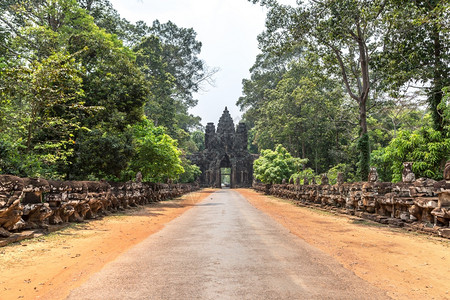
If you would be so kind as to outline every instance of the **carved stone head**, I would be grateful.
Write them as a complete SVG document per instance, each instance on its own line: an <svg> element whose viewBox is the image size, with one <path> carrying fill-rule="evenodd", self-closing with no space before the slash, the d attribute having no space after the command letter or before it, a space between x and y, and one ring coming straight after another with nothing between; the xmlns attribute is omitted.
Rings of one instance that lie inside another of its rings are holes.
<svg viewBox="0 0 450 300"><path fill-rule="evenodd" d="M411 183L415 181L415 175L412 170L412 167L413 163L411 162L404 162L403 165L404 167L402 173L402 181L407 183Z"/></svg>
<svg viewBox="0 0 450 300"><path fill-rule="evenodd" d="M309 185L309 181L308 177L305 176L303 180L303 184L305 185Z"/></svg>
<svg viewBox="0 0 450 300"><path fill-rule="evenodd" d="M136 175L136 181L137 183L141 183L142 181L142 173L139 171Z"/></svg>
<svg viewBox="0 0 450 300"><path fill-rule="evenodd" d="M449 179L450 181L450 161L448 161L445 166L444 169L444 174L443 172L444 179L448 181Z"/></svg>
<svg viewBox="0 0 450 300"><path fill-rule="evenodd" d="M325 173L321 175L321 183L322 185L326 185L329 184L329 180L327 174Z"/></svg>
<svg viewBox="0 0 450 300"><path fill-rule="evenodd" d="M378 175L376 167L370 167L370 171L368 177L368 182L377 182L378 180Z"/></svg>
<svg viewBox="0 0 450 300"><path fill-rule="evenodd" d="M344 184L344 174L341 172L340 171L337 175L337 184L340 185Z"/></svg>

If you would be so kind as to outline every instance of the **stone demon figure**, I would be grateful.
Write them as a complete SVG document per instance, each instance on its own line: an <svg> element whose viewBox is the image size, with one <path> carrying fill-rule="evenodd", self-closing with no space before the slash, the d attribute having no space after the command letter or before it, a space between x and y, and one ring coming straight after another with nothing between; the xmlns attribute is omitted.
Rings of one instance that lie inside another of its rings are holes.
<svg viewBox="0 0 450 300"><path fill-rule="evenodd" d="M412 167L413 163L411 162L404 162L403 165L404 167L402 173L402 181L407 183L411 183L415 181L415 175L412 170Z"/></svg>

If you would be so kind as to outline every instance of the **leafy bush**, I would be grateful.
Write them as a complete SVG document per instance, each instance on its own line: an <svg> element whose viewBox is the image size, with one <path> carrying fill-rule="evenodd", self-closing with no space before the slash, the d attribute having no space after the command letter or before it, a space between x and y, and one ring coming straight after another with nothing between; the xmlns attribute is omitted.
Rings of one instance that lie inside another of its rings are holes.
<svg viewBox="0 0 450 300"><path fill-rule="evenodd" d="M329 181L330 184L332 185L337 183L337 177L338 173L342 172L342 173L346 174L346 164L339 164L335 166L328 170L327 174Z"/></svg>
<svg viewBox="0 0 450 300"><path fill-rule="evenodd" d="M304 184L304 179L307 178L310 184L313 178L316 178L317 175L315 173L313 169L309 168L305 168L305 169L292 175L290 178L291 181L291 179L295 182L299 177L300 183L300 184Z"/></svg>
<svg viewBox="0 0 450 300"><path fill-rule="evenodd" d="M444 95L441 101L438 105L437 108L442 111L443 120L444 122L443 126L446 131L447 129L447 132L450 132L450 86L443 88Z"/></svg>
<svg viewBox="0 0 450 300"><path fill-rule="evenodd" d="M378 171L386 177L390 170L391 175L391 182L399 182L402 178L403 162L413 162L413 171L417 177L425 177L437 180L442 179L442 172L444 164L450 157L450 133L437 131L427 126L415 131L402 130L398 132L398 136L391 141L387 147L372 152L372 158L373 164L377 167Z"/></svg>
<svg viewBox="0 0 450 300"><path fill-rule="evenodd" d="M132 128L134 143L135 154L132 158L130 165L130 169L136 173L140 171L142 173L144 181L163 182L169 179L177 179L179 175L185 171L180 158L181 152L177 147L177 141L173 139L165 133L165 127L155 127L151 121L145 119L140 123L136 124Z"/></svg>
<svg viewBox="0 0 450 300"><path fill-rule="evenodd" d="M294 158L281 144L276 146L275 151L268 149L261 151L261 156L255 161L253 166L254 170L254 174L256 179L264 183L281 183L283 179L288 180L295 173L300 171L300 170L307 161L307 159Z"/></svg>
<svg viewBox="0 0 450 300"><path fill-rule="evenodd" d="M181 158L182 164L182 168L183 166L184 171L183 173L179 175L178 181L182 183L189 183L194 182L201 173L201 172L200 168L196 165L192 164L189 160L184 157Z"/></svg>

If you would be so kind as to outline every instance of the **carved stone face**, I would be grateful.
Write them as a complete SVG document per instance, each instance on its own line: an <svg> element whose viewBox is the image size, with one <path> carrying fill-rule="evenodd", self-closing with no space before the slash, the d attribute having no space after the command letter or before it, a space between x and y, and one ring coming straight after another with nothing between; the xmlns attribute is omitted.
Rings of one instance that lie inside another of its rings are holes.
<svg viewBox="0 0 450 300"><path fill-rule="evenodd" d="M326 173L324 173L323 175L322 173L321 182L324 186L325 185L329 183L329 180Z"/></svg>
<svg viewBox="0 0 450 300"><path fill-rule="evenodd" d="M304 185L309 185L309 181L308 177L304 177Z"/></svg>
<svg viewBox="0 0 450 300"><path fill-rule="evenodd" d="M444 173L443 173L445 181L446 180L450 180L450 161L448 161L445 166L444 169Z"/></svg>
<svg viewBox="0 0 450 300"><path fill-rule="evenodd" d="M413 163L411 162L404 162L403 165L404 166L403 173L408 173L412 172L412 167Z"/></svg>
<svg viewBox="0 0 450 300"><path fill-rule="evenodd" d="M136 175L136 181L137 183L141 183L142 181L142 173L140 172L139 171Z"/></svg>
<svg viewBox="0 0 450 300"><path fill-rule="evenodd" d="M202 174L198 179L199 184L204 185L209 185L220 186L221 181L220 168L225 167L232 167L231 185L236 187L245 186L251 186L253 170L253 162L256 157L250 154L247 149L248 134L245 123L239 123L236 128L228 110L226 107L220 119L216 130L214 123L208 123L205 132L205 143L206 147L204 150L188 156L192 163L200 167ZM229 163L225 165L221 164L225 154L228 158ZM288 178L285 183L289 183Z"/></svg>
<svg viewBox="0 0 450 300"><path fill-rule="evenodd" d="M378 176L377 169L374 167L370 167L370 173L369 171L368 181L371 182L377 182L378 180Z"/></svg>
<svg viewBox="0 0 450 300"><path fill-rule="evenodd" d="M403 165L404 167L402 173L402 181L405 182L411 183L411 182L415 181L415 175L412 170L413 163L411 162L404 162Z"/></svg>
<svg viewBox="0 0 450 300"><path fill-rule="evenodd" d="M337 183L340 185L344 183L344 174L341 172L340 171L337 175Z"/></svg>

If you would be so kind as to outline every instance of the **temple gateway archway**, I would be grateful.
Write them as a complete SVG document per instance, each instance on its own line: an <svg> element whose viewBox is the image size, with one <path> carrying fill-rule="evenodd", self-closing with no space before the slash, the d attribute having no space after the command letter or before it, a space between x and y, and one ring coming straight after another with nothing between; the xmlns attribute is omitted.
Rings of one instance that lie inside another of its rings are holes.
<svg viewBox="0 0 450 300"><path fill-rule="evenodd" d="M227 108L226 107L219 121L216 132L214 123L208 123L205 132L205 150L194 154L189 157L192 163L200 167L202 173L199 178L199 182L201 186L221 187L229 185L231 188L244 187L251 187L253 178L253 162L255 157L247 151L247 129L245 123L239 123L236 128Z"/></svg>

